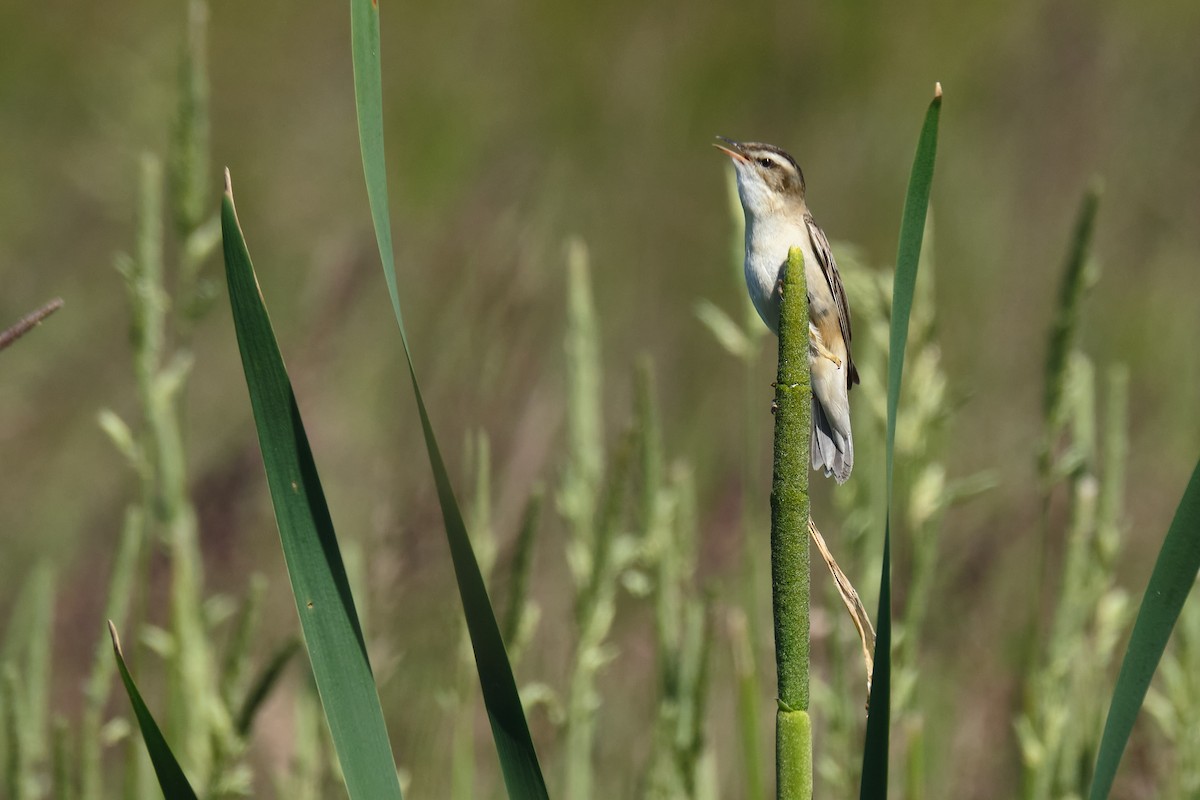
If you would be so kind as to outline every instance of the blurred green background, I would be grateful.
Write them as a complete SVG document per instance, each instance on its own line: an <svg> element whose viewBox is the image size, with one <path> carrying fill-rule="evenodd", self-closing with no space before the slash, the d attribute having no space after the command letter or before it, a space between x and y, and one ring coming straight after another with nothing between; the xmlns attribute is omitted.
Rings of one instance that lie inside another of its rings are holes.
<svg viewBox="0 0 1200 800"><path fill-rule="evenodd" d="M557 479L562 448L564 241L579 235L590 247L606 369L605 410L614 431L628 419L632 364L644 352L655 362L668 450L694 465L701 504L701 574L721 586L738 574L742 546L738 515L743 491L767 505L772 348L762 345L759 482L742 486L744 369L718 346L692 310L701 297L739 313L744 290L731 259L725 160L708 145L715 134L776 143L804 167L812 210L831 239L860 245L864 264L890 264L917 128L936 79L947 93L932 209L939 337L954 408L945 455L951 477L992 469L999 487L947 516L928 650L932 674L947 685L936 741L945 745L936 785L953 797L1001 797L1012 765L979 745L1009 743L1017 657L1004 646L1023 622L1018 598L1039 547L1035 473L1046 337L1077 200L1093 174L1105 180L1094 250L1101 276L1085 305L1081 344L1101 367L1121 361L1132 369L1127 552L1120 575L1138 592L1200 447L1200 358L1200 4L1185 2L840 3L516 2L385 3L382 15L386 132L404 311L432 418L464 494L463 442L479 427L492 436L497 532L508 542L532 483ZM167 148L184 14L178 4L118 0L103 4L0 4L0 327L57 294L66 308L0 357L0 607L7 607L24 573L45 557L60 569L54 707L71 714L94 640L122 510L137 486L94 420L103 406L135 418L127 300L112 254L131 247L138 154ZM383 693L399 761L413 772L417 796L436 796L444 742L404 726L404 716L438 713L435 695L458 642L444 631L459 615L443 535L372 240L356 136L345 5L213 2L210 25L214 190L223 164L231 168L241 217L341 534L369 548L370 628L383 642ZM270 575L269 612L280 626L294 627L223 288L199 327L187 407L190 466L211 590L240 592L251 568ZM529 669L553 679L568 651L563 554L549 515L535 566L535 594L546 612ZM631 603L617 622L623 655L603 675L617 705L634 704L651 663L638 645L646 614ZM619 765L638 744L635 713L602 712L599 763ZM260 731L262 759L283 759L279 718ZM817 487L818 519L833 519L829 481ZM842 564L861 588L877 579L861 565ZM727 733L715 734L718 753L736 761ZM822 528L837 553L835 523Z"/></svg>

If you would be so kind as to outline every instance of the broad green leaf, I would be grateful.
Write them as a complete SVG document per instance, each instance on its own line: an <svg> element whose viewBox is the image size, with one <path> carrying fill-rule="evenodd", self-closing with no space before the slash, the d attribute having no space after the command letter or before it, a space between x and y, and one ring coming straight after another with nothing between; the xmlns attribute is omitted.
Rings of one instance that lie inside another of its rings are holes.
<svg viewBox="0 0 1200 800"><path fill-rule="evenodd" d="M171 800L195 800L196 796L175 756L171 750L141 695L125 664L116 626L109 620L108 625L118 669L128 695L159 782L165 797Z"/></svg>
<svg viewBox="0 0 1200 800"><path fill-rule="evenodd" d="M383 800L402 797L396 768L361 628L330 515L292 388L270 322L236 214L227 173L221 214L227 282L240 352L284 554L314 676L350 797L354 800Z"/></svg>
<svg viewBox="0 0 1200 800"><path fill-rule="evenodd" d="M942 97L939 83L924 120L911 174L902 217L893 290L889 352L886 448L886 476L888 506L881 574L873 673L864 750L860 798L886 798L888 786L888 754L890 734L891 610L890 581L890 521L896 420L903 372L905 349L936 157L938 127Z"/></svg>
<svg viewBox="0 0 1200 800"><path fill-rule="evenodd" d="M1103 733L1090 793L1090 800L1103 800L1109 796L1115 776L1137 716L1182 607L1200 572L1200 462L1192 475L1161 548L1141 605L1119 675Z"/></svg>
<svg viewBox="0 0 1200 800"><path fill-rule="evenodd" d="M366 186L383 269L406 360L445 525L447 538L492 731L509 796L516 798L542 798L548 795L497 622L452 488L420 390L401 311L389 219L383 129L379 15L377 0L351 0L351 32L357 115Z"/></svg>

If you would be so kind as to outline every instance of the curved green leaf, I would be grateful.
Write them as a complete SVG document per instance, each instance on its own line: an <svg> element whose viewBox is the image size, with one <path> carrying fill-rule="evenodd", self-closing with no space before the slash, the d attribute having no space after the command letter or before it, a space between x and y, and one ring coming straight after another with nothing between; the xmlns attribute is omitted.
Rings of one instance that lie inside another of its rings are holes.
<svg viewBox="0 0 1200 800"><path fill-rule="evenodd" d="M1161 548L1141 605L1119 675L1104 729L1089 797L1093 800L1103 800L1109 796L1116 773L1137 716L1182 607L1200 572L1200 462L1192 475Z"/></svg>
<svg viewBox="0 0 1200 800"><path fill-rule="evenodd" d="M115 626L110 619L108 625L118 669L131 703L160 785L166 798L173 800L195 800L196 796L175 756L168 745L151 713L145 704L125 664L118 634Z"/></svg>
<svg viewBox="0 0 1200 800"><path fill-rule="evenodd" d="M236 215L227 172L222 209L222 232L230 301L249 394L286 563L312 669L349 795L356 800L383 800L402 797L395 764L359 620L325 498L300 415Z"/></svg>
<svg viewBox="0 0 1200 800"><path fill-rule="evenodd" d="M357 117L366 186L383 269L408 368L438 496L483 695L509 796L516 798L544 798L548 795L497 622L453 491L419 387L400 307L389 219L383 132L378 0L351 0L351 29Z"/></svg>
<svg viewBox="0 0 1200 800"><path fill-rule="evenodd" d="M888 783L888 754L890 734L891 604L890 589L890 519L896 422L907 337L936 157L938 127L942 97L941 87L938 83L924 121L911 173L902 217L893 289L889 352L886 445L886 475L888 506L881 574L873 673L864 750L860 798L886 798Z"/></svg>

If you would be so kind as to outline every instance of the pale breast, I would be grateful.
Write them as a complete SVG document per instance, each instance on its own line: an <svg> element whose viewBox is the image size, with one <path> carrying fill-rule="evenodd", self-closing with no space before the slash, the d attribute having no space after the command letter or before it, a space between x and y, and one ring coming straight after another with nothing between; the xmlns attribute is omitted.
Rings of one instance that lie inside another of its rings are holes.
<svg viewBox="0 0 1200 800"><path fill-rule="evenodd" d="M803 250L811 320L823 330L827 318L835 329L838 325L835 302L829 285L814 254L807 230L803 223L793 224L785 220L777 220L767 223L756 221L747 225L746 242L745 276L751 299L760 316L772 331L777 332L779 313L778 281L791 247L800 246Z"/></svg>

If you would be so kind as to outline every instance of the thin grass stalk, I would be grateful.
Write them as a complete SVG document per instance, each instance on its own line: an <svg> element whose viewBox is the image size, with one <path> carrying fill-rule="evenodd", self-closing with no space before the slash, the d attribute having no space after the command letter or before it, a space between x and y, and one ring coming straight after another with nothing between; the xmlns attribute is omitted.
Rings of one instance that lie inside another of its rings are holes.
<svg viewBox="0 0 1200 800"><path fill-rule="evenodd" d="M615 613L615 597L618 583L611 557L626 493L633 440L632 432L627 432L610 467L596 522L589 562L592 569L576 598L576 619L579 632L574 662L568 688L566 728L566 787L564 796L580 800L588 800L592 795L594 780L592 759L600 698L595 686L599 671L613 656L605 644Z"/></svg>
<svg viewBox="0 0 1200 800"><path fill-rule="evenodd" d="M76 753L72 745L71 729L67 720L57 716L53 724L51 757L52 761L52 783L54 800L76 800L78 793Z"/></svg>
<svg viewBox="0 0 1200 800"><path fill-rule="evenodd" d="M1125 484L1125 470L1129 447L1128 418L1129 384L1130 377L1128 367L1122 363L1109 368L1106 378L1106 408L1104 428L1102 434L1103 474L1099 501L1097 543L1103 558L1114 559L1120 540L1123 523Z"/></svg>
<svg viewBox="0 0 1200 800"><path fill-rule="evenodd" d="M1063 272L1055 318L1051 330L1045 370L1045 385L1043 401L1043 412L1050 425L1050 438L1046 442L1043 454L1043 475L1049 470L1053 435L1064 420L1062 402L1069 357L1074 348L1081 313L1082 299L1087 287L1086 269L1101 191L1099 180L1094 180L1086 191L1080 206Z"/></svg>
<svg viewBox="0 0 1200 800"><path fill-rule="evenodd" d="M810 581L808 525L810 515L808 489L812 403L809 367L809 319L802 249L794 247L790 250L785 274L779 331L779 362L775 397L776 405L773 478L771 496L771 539L773 611L778 689L776 724L776 758L777 798L789 800L806 800L812 797L812 734L809 713L809 603Z"/></svg>
<svg viewBox="0 0 1200 800"><path fill-rule="evenodd" d="M528 596L528 585L545 492L544 486L536 485L532 490L523 512L511 563L508 579L508 597L502 631L507 648L514 663L518 662L524 644L523 637L532 613Z"/></svg>
<svg viewBox="0 0 1200 800"><path fill-rule="evenodd" d="M21 706L22 686L17 668L11 661L0 665L0 706L3 710L4 716L3 722L5 735L4 774L3 784L6 796L12 800L23 800L28 796L26 792L29 768L27 743L25 739Z"/></svg>
<svg viewBox="0 0 1200 800"><path fill-rule="evenodd" d="M683 753L690 796L696 796L704 752L704 732L705 712L712 661L710 656L714 634L714 596L709 590L699 594L695 589L697 525L695 484L690 469L681 467L676 469L672 484L676 505L675 528L680 550L687 554L687 583L693 587L684 609L687 635L682 646L680 693L683 699L678 738L678 749Z"/></svg>
<svg viewBox="0 0 1200 800"><path fill-rule="evenodd" d="M153 463L153 500L170 558L172 577L170 584L170 625L175 645L170 662L170 730L183 759L196 774L209 774L213 751L203 708L210 699L211 654L202 617L201 564L195 513L188 498L183 436L176 402L190 367L190 356L180 352L168 360L166 353L168 295L165 284L163 257L163 207L162 166L157 158L148 154L142 158L137 256L131 280L134 316L141 328L141 341L136 350L139 393L145 417L146 448Z"/></svg>
<svg viewBox="0 0 1200 800"><path fill-rule="evenodd" d="M1066 259L1054 324L1050 333L1045 378L1043 443L1039 458L1043 533L1036 595L1042 598L1031 610L1026 656L1028 683L1024 691L1025 713L1016 721L1024 768L1022 794L1028 800L1040 800L1067 795L1079 796L1088 786L1102 709L1099 704L1115 645L1125 626L1126 594L1115 586L1114 567L1120 536L1119 512L1122 492L1126 405L1116 384L1110 385L1103 424L1098 421L1095 370L1090 359L1076 347L1084 297L1090 281L1088 255L1099 198L1098 186L1094 183L1083 198ZM1061 581L1051 581L1049 551L1052 541L1048 515L1052 496L1061 485L1065 486L1069 507ZM1060 587L1044 646L1046 593L1056 583Z"/></svg>
<svg viewBox="0 0 1200 800"><path fill-rule="evenodd" d="M162 357L164 335L162 321L166 299L161 288L161 189L158 178L162 168L151 154L144 154L140 166L134 256L123 253L117 254L115 268L124 279L130 304L131 336L135 382L144 417L147 413L145 398L153 393L154 376ZM136 455L132 460L139 483L139 496L134 509L147 545L153 535L158 518L157 475L155 453L143 424L135 445L128 449ZM153 789L149 756L134 736L125 739L124 768L121 772L122 796L136 800L148 800ZM146 617L148 579L130 583L126 590L131 596L127 614L137 628ZM148 576L151 547L138 546L133 572L139 576ZM136 669L143 650L139 637L133 636L127 662ZM90 797L90 767L85 758L84 797ZM106 658L111 642L103 637L101 645Z"/></svg>
<svg viewBox="0 0 1200 800"><path fill-rule="evenodd" d="M292 752L289 770L276 778L276 796L293 800L319 800L323 797L324 767L326 763L322 733L323 723L317 691L309 675L297 692L293 703Z"/></svg>
<svg viewBox="0 0 1200 800"><path fill-rule="evenodd" d="M175 121L169 163L174 217L177 230L186 239L211 216L210 120L209 109L210 92L207 67L207 31L209 11L206 0L186 0L186 37L179 71L179 103ZM179 293L186 299L191 298L191 282L196 276L184 269Z"/></svg>
<svg viewBox="0 0 1200 800"><path fill-rule="evenodd" d="M745 613L741 608L733 608L728 612L727 625L737 690L738 739L740 743L747 800L766 800L766 787L762 772L762 766L765 760L762 753L760 704L761 688L756 669L752 643Z"/></svg>
<svg viewBox="0 0 1200 800"><path fill-rule="evenodd" d="M1034 675L1039 646L1044 637L1042 613L1048 602L1046 593L1052 584L1049 573L1051 540L1049 517L1051 500L1061 464L1056 463L1055 449L1067 420L1064 408L1065 389L1070 361L1082 312L1082 301L1087 287L1086 270L1101 193L1101 183L1094 179L1082 197L1064 264L1055 315L1049 335L1044 375L1043 408L1044 434L1038 459L1038 472L1041 485L1041 545L1038 549L1038 566L1030 573L1036 583L1029 595L1037 601L1030 611L1029 634L1026 638L1025 674Z"/></svg>
<svg viewBox="0 0 1200 800"><path fill-rule="evenodd" d="M291 651L280 661L269 661L265 672L247 689L247 675L250 664L250 648L257 638L261 606L266 588L266 580L260 573L253 573L249 588L235 619L222 664L210 721L210 736L212 747L212 758L207 784L207 797L211 800L218 800L243 794L248 790L249 768L236 762L246 751L246 739L255 714L281 672ZM299 641L291 640L292 650L299 647Z"/></svg>
<svg viewBox="0 0 1200 800"><path fill-rule="evenodd" d="M295 655L301 651L304 642L298 637L293 636L286 639L279 645L255 678L251 681L235 717L235 731L242 740L249 736L254 721L270 693L281 678L284 670Z"/></svg>
<svg viewBox="0 0 1200 800"><path fill-rule="evenodd" d="M696 497L691 472L681 463L672 468L668 484L652 369L648 359L641 360L635 378L639 498L638 521L642 569L647 570L655 611L659 682L654 750L645 794L646 800L696 798L703 779L699 772L705 752L703 735L712 629L710 596L697 597L694 586L696 562Z"/></svg>
<svg viewBox="0 0 1200 800"><path fill-rule="evenodd" d="M249 667L251 644L257 639L262 605L267 587L267 580L263 574L255 572L251 577L246 595L240 606L226 650L221 671L220 686L223 701L229 709L235 708L239 695L243 692Z"/></svg>
<svg viewBox="0 0 1200 800"><path fill-rule="evenodd" d="M706 595L686 608L684 617L685 631L680 662L680 707L675 738L675 749L687 798L697 797L702 781L700 772L705 751L704 732L704 719L711 661L709 657L713 636L712 613L713 604L711 596Z"/></svg>
<svg viewBox="0 0 1200 800"><path fill-rule="evenodd" d="M574 238L567 246L567 329L565 338L566 372L567 461L557 496L557 505L567 524L567 561L575 587L575 621L578 634L566 702L566 751L564 757L566 795L584 800L590 797L592 782L591 756L595 709L598 703L592 683L602 661L602 645L608 629L608 621L596 617L595 594L602 589L597 558L608 553L608 544L599 545L603 529L597 517L604 482L603 421L600 409L601 375L598 326L592 298L588 254L584 243Z"/></svg>
<svg viewBox="0 0 1200 800"><path fill-rule="evenodd" d="M109 699L116 667L111 654L111 642L106 631L104 637L98 641L91 670L85 688L85 696L79 741L80 779L80 800L101 800L105 795L102 769L101 736L104 710ZM127 510L113 565L105 607L105 616L119 626L126 624L135 591L134 576L140 573L138 568L146 537L144 509L139 506L130 506Z"/></svg>
<svg viewBox="0 0 1200 800"><path fill-rule="evenodd" d="M477 796L475 781L475 706L476 671L469 634L465 624L460 638L458 672L453 693L455 701L451 755L451 779L449 796L454 800L469 800ZM485 583L490 581L497 549L492 522L490 442L485 432L481 431L467 441L467 463L474 462L475 478L467 529L472 532L471 541L481 575Z"/></svg>
<svg viewBox="0 0 1200 800"><path fill-rule="evenodd" d="M578 584L591 570L580 550L590 549L594 537L595 517L604 476L603 419L600 409L601 379L599 340L594 304L592 299L588 250L580 240L568 242L567 259L567 331L565 344L567 380L566 414L568 455L558 502L571 528L572 547L577 555L569 563Z"/></svg>
<svg viewBox="0 0 1200 800"><path fill-rule="evenodd" d="M36 765L44 761L48 751L49 715L49 692L55 597L55 582L54 567L45 559L36 565L24 581L10 615L0 661L15 666L24 688L12 701L17 704L26 756L30 764Z"/></svg>

